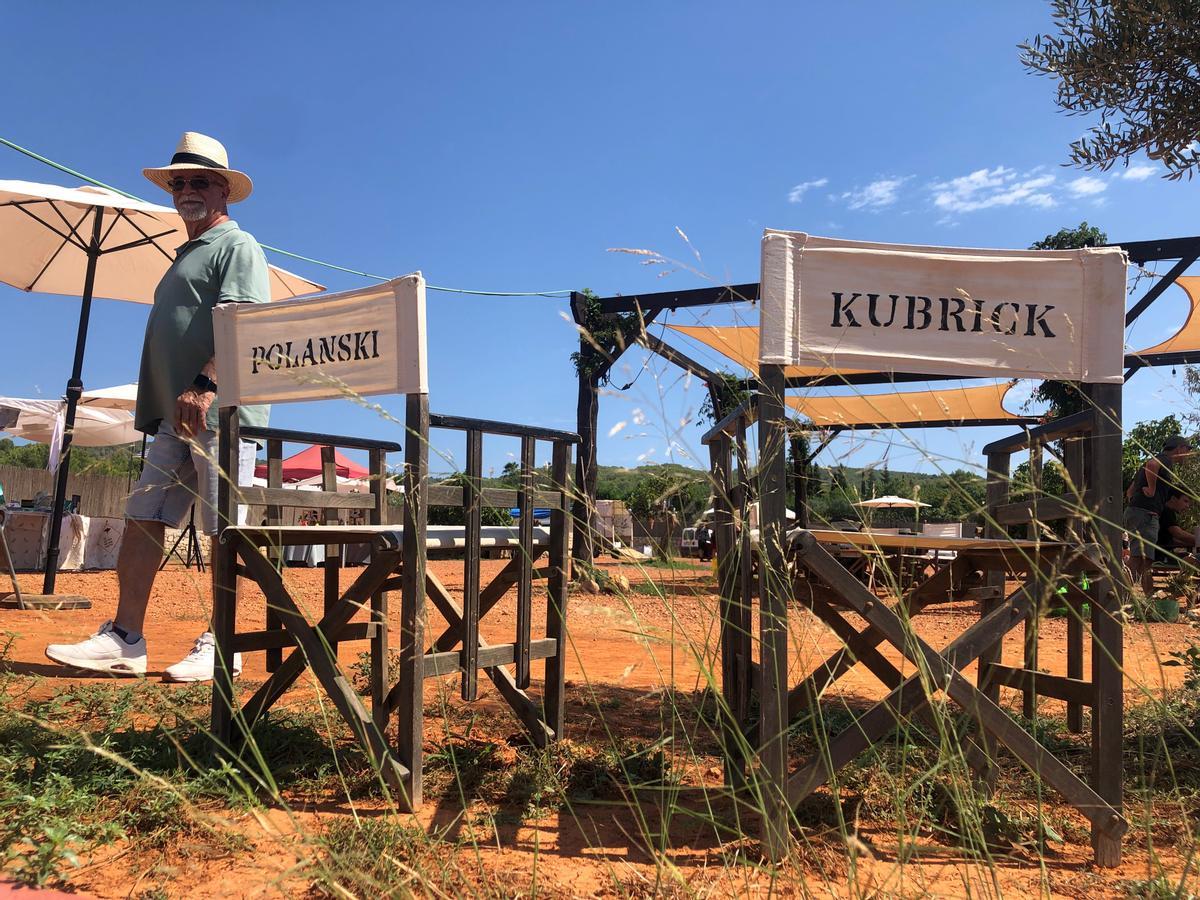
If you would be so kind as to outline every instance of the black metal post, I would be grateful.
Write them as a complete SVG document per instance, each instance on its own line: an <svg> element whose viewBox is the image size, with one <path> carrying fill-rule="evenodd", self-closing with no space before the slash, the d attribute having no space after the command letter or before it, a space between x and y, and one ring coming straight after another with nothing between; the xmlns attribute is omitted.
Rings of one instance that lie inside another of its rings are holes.
<svg viewBox="0 0 1200 900"><path fill-rule="evenodd" d="M95 209L91 241L87 249L87 264L72 374L66 389L67 407L56 481L54 501L51 515L49 537L44 573L43 594L54 594L59 554L59 542L61 534L61 520L65 503L67 482L70 465L70 450L76 410L83 388L81 377L96 269L99 257L103 208L98 205Z"/></svg>

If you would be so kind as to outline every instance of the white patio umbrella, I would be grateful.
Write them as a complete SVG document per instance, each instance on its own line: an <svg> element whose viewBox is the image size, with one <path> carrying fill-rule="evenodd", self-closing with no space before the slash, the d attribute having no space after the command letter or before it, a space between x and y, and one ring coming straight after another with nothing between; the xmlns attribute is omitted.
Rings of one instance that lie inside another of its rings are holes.
<svg viewBox="0 0 1200 900"><path fill-rule="evenodd" d="M893 495L884 496L857 502L853 504L869 508L908 508L917 509L932 506L930 504Z"/></svg>
<svg viewBox="0 0 1200 900"><path fill-rule="evenodd" d="M118 409L130 411L135 411L138 385L134 382L120 385L83 391L79 402L85 406L100 409Z"/></svg>
<svg viewBox="0 0 1200 900"><path fill-rule="evenodd" d="M51 446L50 468L55 469L57 451L62 441L65 407L65 402L0 397L0 430L19 438ZM133 428L133 418L129 410L82 405L77 409L73 432L72 443L84 446L114 446L136 442L141 435Z"/></svg>
<svg viewBox="0 0 1200 900"><path fill-rule="evenodd" d="M152 304L155 287L174 258L174 250L188 240L182 220L173 209L129 198L113 191L91 186L73 188L29 182L0 180L0 281L28 292L79 295L82 299L71 378L67 381L65 426L45 570L44 593L53 593L57 564L60 523L69 468L69 451L82 385L81 376L92 298L97 297ZM271 266L271 299L280 299L322 290L322 286Z"/></svg>
<svg viewBox="0 0 1200 900"><path fill-rule="evenodd" d="M919 523L919 509L932 506L930 504L915 500L894 495L887 495L858 502L854 504L869 509L886 508L909 508L914 510L914 522Z"/></svg>

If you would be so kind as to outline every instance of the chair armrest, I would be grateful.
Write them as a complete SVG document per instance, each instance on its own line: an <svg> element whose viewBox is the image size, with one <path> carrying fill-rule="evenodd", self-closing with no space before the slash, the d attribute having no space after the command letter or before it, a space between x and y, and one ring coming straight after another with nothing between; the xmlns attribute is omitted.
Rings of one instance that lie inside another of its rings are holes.
<svg viewBox="0 0 1200 900"><path fill-rule="evenodd" d="M467 431L474 430L492 434L525 437L551 441L562 441L573 444L581 442L579 436L575 433L541 427L433 413L429 414L429 428L437 428Z"/></svg>
<svg viewBox="0 0 1200 900"><path fill-rule="evenodd" d="M242 426L239 430L241 437L253 439L275 439L287 442L327 445L350 449L380 450L386 452L398 452L403 449L399 443L352 436L340 436L256 426Z"/></svg>

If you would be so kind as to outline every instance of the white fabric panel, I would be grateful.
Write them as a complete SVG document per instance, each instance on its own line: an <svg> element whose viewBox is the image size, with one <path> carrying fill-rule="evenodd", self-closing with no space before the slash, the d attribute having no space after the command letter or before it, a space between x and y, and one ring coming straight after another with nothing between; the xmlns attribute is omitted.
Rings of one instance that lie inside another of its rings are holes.
<svg viewBox="0 0 1200 900"><path fill-rule="evenodd" d="M0 417L0 431L37 443L49 444L51 450L48 468L55 469L61 447L66 406L65 402L29 399L0 397L0 413L9 413ZM80 446L112 446L137 442L141 436L133 427L133 417L128 410L78 405L73 432L73 444ZM10 414L15 412L15 422Z"/></svg>
<svg viewBox="0 0 1200 900"><path fill-rule="evenodd" d="M218 401L222 406L314 400L353 395L428 393L425 322L425 282L419 272L368 288L266 304L224 304L214 309Z"/></svg>
<svg viewBox="0 0 1200 900"><path fill-rule="evenodd" d="M946 248L858 242L818 237L803 233L766 230L762 242L762 297L759 362L787 366L822 366L910 373L1047 378L1088 382L1122 383L1126 256L1120 248L1095 248L1073 251L1036 251Z"/></svg>

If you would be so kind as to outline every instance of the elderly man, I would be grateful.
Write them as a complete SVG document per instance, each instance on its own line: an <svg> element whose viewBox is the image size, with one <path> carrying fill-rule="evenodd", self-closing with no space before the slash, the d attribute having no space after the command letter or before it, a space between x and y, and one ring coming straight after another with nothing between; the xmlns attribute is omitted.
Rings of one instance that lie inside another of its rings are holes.
<svg viewBox="0 0 1200 900"><path fill-rule="evenodd" d="M265 302L269 300L268 264L256 240L228 216L227 205L249 197L253 184L245 173L229 168L225 147L210 136L185 132L169 165L143 170L148 179L171 194L189 237L157 287L144 338L135 421L136 428L154 436L139 483L127 502L126 527L117 565L120 593L116 615L88 639L76 644L52 644L45 649L50 659L72 668L118 675L145 674L148 654L142 631L152 586L162 557L165 526L179 527L195 500L206 535L217 534L217 489L221 473L217 463L217 414L212 309L225 302ZM203 633L185 659L165 670L167 681L203 681L213 678L214 646L211 632ZM253 473L256 445L243 441L240 450L239 480L246 484ZM240 407L240 422L249 425L266 425L268 407ZM233 670L240 673L240 659L235 656Z"/></svg>
<svg viewBox="0 0 1200 900"><path fill-rule="evenodd" d="M1127 493L1128 504L1124 514L1124 526L1129 536L1130 546L1130 574L1148 596L1153 590L1151 567L1154 557L1154 548L1158 541L1161 515L1169 498L1183 489L1174 470L1178 462L1191 451L1190 441L1181 436L1167 438L1160 454L1148 460L1138 471Z"/></svg>

